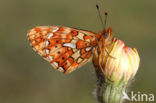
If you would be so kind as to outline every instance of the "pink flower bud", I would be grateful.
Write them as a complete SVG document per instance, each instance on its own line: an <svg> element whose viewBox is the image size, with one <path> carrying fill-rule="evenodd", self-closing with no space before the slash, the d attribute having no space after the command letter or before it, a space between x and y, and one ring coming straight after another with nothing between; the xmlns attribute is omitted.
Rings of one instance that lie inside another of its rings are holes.
<svg viewBox="0 0 156 103"><path fill-rule="evenodd" d="M104 48L100 47L100 45L99 44L100 51L99 56L98 54L95 58L95 55L93 59L97 59L95 60L98 61L98 65L101 71L104 75L106 79L113 82L114 81L118 81L122 80L127 81L131 80L135 75L137 71L139 66L140 60L137 50L134 47L133 49L127 46L126 46L124 42L115 38L114 38L109 46L108 46Z"/></svg>

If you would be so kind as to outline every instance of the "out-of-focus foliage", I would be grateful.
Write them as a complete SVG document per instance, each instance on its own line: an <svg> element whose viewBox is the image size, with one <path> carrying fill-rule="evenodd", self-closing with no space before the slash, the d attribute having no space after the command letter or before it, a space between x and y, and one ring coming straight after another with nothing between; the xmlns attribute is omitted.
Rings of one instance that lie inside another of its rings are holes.
<svg viewBox="0 0 156 103"><path fill-rule="evenodd" d="M64 75L58 72L51 67L49 63L44 60L38 55L34 52L30 46L26 35L27 31L35 26L42 25L60 25L84 29L89 30L96 32L100 31L102 28L98 18L97 11L94 4L99 4L101 8L102 17L104 18L103 14L104 10L107 10L109 14L107 22L107 26L111 26L113 30L115 36L125 41L128 46L137 48L139 53L140 53L141 63L139 70L136 76L135 81L130 89L136 92L140 91L142 93L151 93L156 94L156 74L155 60L156 54L156 46L155 48L156 40L156 11L156 1L154 0L112 0L104 0L104 2L101 0L4 0L0 2L0 70L0 103L95 103L92 93L95 87L96 80L94 70L92 63L89 63L83 67L68 75Z"/></svg>

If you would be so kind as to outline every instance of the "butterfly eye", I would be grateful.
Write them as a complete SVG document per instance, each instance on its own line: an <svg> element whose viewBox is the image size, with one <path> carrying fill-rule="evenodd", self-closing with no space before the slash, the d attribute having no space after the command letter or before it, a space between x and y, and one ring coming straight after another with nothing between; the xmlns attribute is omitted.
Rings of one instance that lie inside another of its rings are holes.
<svg viewBox="0 0 156 103"><path fill-rule="evenodd" d="M59 51L56 53L60 54L60 51Z"/></svg>
<svg viewBox="0 0 156 103"><path fill-rule="evenodd" d="M105 31L103 35L105 36L106 39L108 36L107 31L106 33Z"/></svg>

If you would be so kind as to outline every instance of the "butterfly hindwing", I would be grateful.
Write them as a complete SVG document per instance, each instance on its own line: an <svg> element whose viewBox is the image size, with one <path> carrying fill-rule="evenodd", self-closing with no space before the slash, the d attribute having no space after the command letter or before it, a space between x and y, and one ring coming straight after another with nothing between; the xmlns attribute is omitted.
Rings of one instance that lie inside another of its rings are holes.
<svg viewBox="0 0 156 103"><path fill-rule="evenodd" d="M39 26L32 29L28 32L28 38L31 44L35 51L39 53L42 57L51 63L53 67L60 71L65 73L69 73L76 69L76 68L81 66L90 60L92 53L93 47L97 44L93 42L95 42L96 34L88 31L80 30L72 28L67 27L55 26Z"/></svg>

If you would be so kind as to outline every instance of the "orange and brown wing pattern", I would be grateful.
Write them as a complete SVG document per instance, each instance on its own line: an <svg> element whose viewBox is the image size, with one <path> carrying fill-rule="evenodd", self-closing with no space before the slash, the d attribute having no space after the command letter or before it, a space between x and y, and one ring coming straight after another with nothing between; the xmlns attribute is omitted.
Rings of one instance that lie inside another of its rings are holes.
<svg viewBox="0 0 156 103"><path fill-rule="evenodd" d="M88 31L80 30L72 28L59 26L39 26L30 30L27 35L30 42L30 43L36 52L37 52L45 59L51 63L53 67L60 71L64 73L69 73L76 69L76 68L81 66L90 60L92 55L92 51L94 47L95 45L96 47L96 34Z"/></svg>

